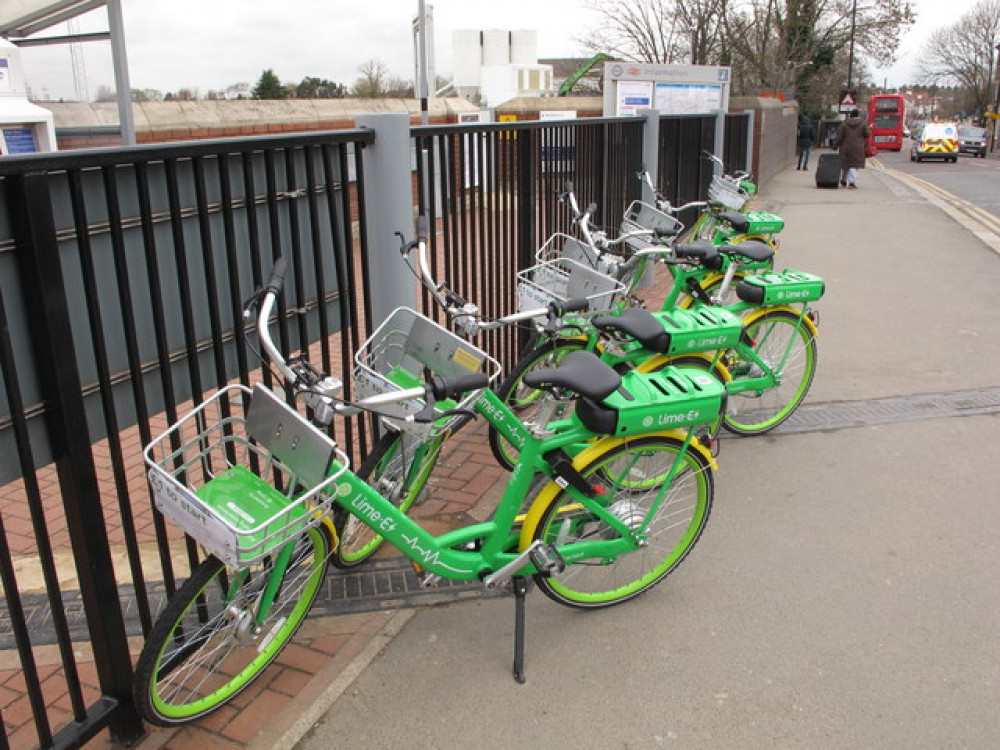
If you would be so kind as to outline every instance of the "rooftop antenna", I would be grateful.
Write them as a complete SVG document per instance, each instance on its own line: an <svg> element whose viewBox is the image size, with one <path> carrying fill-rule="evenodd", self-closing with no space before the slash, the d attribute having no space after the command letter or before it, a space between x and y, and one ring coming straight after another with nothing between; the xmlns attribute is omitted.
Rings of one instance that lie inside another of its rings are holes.
<svg viewBox="0 0 1000 750"><path fill-rule="evenodd" d="M82 46L78 43L69 44L76 100L84 103L89 101L89 92ZM67 21L68 35L76 36L80 33L79 18L72 18Z"/></svg>

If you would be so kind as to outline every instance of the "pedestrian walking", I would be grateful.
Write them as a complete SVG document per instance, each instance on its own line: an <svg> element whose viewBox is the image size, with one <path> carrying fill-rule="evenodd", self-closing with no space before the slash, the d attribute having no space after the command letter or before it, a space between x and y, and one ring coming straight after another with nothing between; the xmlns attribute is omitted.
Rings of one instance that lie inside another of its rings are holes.
<svg viewBox="0 0 1000 750"><path fill-rule="evenodd" d="M864 169L866 160L865 154L867 140L870 134L868 126L860 119L858 109L850 112L848 118L838 127L832 148L839 151L841 159L841 168L840 185L852 188L857 188L858 169Z"/></svg>
<svg viewBox="0 0 1000 750"><path fill-rule="evenodd" d="M812 119L803 113L799 118L798 131L798 170L807 170L810 152L815 140L815 125Z"/></svg>

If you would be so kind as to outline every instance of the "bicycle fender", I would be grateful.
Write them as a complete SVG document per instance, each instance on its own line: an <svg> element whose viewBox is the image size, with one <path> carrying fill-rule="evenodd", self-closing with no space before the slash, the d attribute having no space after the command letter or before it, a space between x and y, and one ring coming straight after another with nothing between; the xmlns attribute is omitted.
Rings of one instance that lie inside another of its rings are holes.
<svg viewBox="0 0 1000 750"><path fill-rule="evenodd" d="M744 325L748 325L754 322L759 318L768 313L774 311L783 311L800 318L814 339L818 337L818 328L812 319L807 315L803 315L801 311L788 306L783 305L774 307L758 308L746 314L743 318Z"/></svg>
<svg viewBox="0 0 1000 750"><path fill-rule="evenodd" d="M545 510L563 488L553 481L549 481L537 495L524 516L519 541L519 552L527 549L531 544L537 527ZM637 436L631 436L624 438L606 437L594 443L577 455L573 462L574 468L581 469L595 457ZM689 445L689 450L697 450L713 470L717 470L718 466L710 451L695 439ZM682 429L656 432L644 433L641 437L656 435L673 438L682 442L688 435Z"/></svg>
<svg viewBox="0 0 1000 750"><path fill-rule="evenodd" d="M749 234L735 235L729 239L729 244L738 244L738 243L751 240L763 242L772 248L776 250L778 246L778 242L769 235L754 233L747 233Z"/></svg>

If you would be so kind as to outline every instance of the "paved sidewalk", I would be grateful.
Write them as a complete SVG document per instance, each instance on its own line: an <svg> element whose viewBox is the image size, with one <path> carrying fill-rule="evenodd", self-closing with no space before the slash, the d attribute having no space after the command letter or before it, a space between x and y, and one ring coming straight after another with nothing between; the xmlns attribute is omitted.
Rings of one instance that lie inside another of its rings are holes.
<svg viewBox="0 0 1000 750"><path fill-rule="evenodd" d="M536 593L528 596L527 685L517 686L509 676L513 609L510 599L482 599L461 605L312 618L269 678L236 706L180 731L153 731L140 747L288 748L301 739L301 750L331 747L503 747L660 748L924 748L992 746L1000 734L1000 644L994 636L1000 627L1000 552L994 538L1000 515L990 469L1000 462L998 297L1000 257L913 188L874 168L862 172L859 190L816 191L812 173L789 169L766 187L761 203L787 218L778 263L824 275L829 292L821 302L820 370L801 419L770 436L724 442L713 517L696 551L667 582L633 603L604 612L580 613L559 607ZM489 455L478 449L448 458L463 484L438 487L421 514L445 513L444 523L484 514L478 491L496 480Z"/></svg>

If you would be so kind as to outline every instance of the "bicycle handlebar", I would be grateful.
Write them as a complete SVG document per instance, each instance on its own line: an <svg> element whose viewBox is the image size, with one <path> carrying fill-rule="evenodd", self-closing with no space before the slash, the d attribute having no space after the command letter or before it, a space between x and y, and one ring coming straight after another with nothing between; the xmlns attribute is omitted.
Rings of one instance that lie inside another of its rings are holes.
<svg viewBox="0 0 1000 750"><path fill-rule="evenodd" d="M451 378L434 376L425 384L412 388L375 395L354 403L332 403L331 392L339 389L340 383L331 379L328 385L322 380L323 376L316 378L319 382L303 382L301 375L290 367L286 359L274 343L269 328L270 318L287 272L287 261L280 256L276 261L268 280L260 294L257 320L260 343L269 360L279 371L285 382L291 387L307 394L309 405L318 411L317 421L329 423L328 416L335 412L343 416L349 416L363 410L375 410L378 406L418 399L443 399L488 386L490 377L483 373L471 373ZM424 245L421 238L419 244Z"/></svg>
<svg viewBox="0 0 1000 750"><path fill-rule="evenodd" d="M264 288L265 292L269 291L278 294L281 290L283 286L284 280L287 270L287 262L283 256L276 259L270 277Z"/></svg>
<svg viewBox="0 0 1000 750"><path fill-rule="evenodd" d="M411 251L417 249L417 264L419 268L414 269L415 274L437 303L456 324L462 334L471 337L482 331L491 331L522 322L531 321L541 317L556 318L567 312L585 309L590 305L587 300L571 300L558 305L552 302L547 306L515 313L495 320L483 320L483 316L477 305L469 302L443 284L437 283L431 273L426 253L426 240L428 233L428 225L425 217L421 216L416 223L417 238L410 242L401 244L400 253L408 258ZM566 186L572 189L572 183L567 180Z"/></svg>

